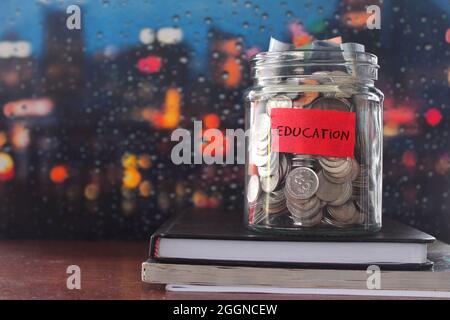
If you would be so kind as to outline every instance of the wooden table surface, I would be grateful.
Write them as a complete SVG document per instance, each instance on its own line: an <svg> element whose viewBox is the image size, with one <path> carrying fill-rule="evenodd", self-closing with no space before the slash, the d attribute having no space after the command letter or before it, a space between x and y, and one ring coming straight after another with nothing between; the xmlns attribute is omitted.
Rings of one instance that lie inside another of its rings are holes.
<svg viewBox="0 0 450 320"><path fill-rule="evenodd" d="M325 299L355 299L355 297L335 296L316 296L255 294L197 293L177 293L165 292L164 287L159 285L152 285L141 282L140 273L141 263L146 260L148 252L148 242L77 242L55 241L16 241L2 240L0 244L0 299L218 299L222 300L231 299ZM70 275L66 273L69 265L78 265L81 270L81 290L69 290L66 285L67 279ZM368 299L362 296L358 299Z"/></svg>

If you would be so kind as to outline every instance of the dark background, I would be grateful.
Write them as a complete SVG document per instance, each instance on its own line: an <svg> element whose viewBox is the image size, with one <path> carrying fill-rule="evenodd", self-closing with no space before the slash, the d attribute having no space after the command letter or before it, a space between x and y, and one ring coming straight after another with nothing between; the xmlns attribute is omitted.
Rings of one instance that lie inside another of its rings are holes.
<svg viewBox="0 0 450 320"><path fill-rule="evenodd" d="M11 238L147 239L152 231L171 213L191 207L223 208L233 214L242 214L244 169L242 165L176 166L170 161L170 134L177 127L192 129L192 119L204 120L205 127L242 128L244 115L243 91L250 86L249 58L257 52L266 50L270 36L299 45L312 41L341 35L346 42L362 42L368 51L378 55L381 67L378 87L385 93L384 154L384 213L450 242L449 182L450 172L449 128L450 42L450 2L445 0L421 1L297 1L139 1L107 0L101 1L1 0L0 8L0 237ZM382 30L367 30L365 23L365 7L371 4L381 5ZM82 30L68 30L66 8L72 3L81 7ZM179 40L168 45L168 37L157 37L158 30L168 27L178 29Z"/></svg>

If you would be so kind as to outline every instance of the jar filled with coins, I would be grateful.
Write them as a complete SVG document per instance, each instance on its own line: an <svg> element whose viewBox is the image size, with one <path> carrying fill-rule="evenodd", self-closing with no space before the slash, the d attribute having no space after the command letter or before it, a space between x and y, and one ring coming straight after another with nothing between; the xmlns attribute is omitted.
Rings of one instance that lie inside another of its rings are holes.
<svg viewBox="0 0 450 320"><path fill-rule="evenodd" d="M246 126L247 132L245 222L250 229L258 231L301 234L346 235L358 234L378 231L381 227L382 165L383 94L374 85L378 70L377 57L365 51L364 46L356 43L346 43L338 45L319 44L315 47L301 50L262 52L255 56L252 67L254 86L246 92Z"/></svg>

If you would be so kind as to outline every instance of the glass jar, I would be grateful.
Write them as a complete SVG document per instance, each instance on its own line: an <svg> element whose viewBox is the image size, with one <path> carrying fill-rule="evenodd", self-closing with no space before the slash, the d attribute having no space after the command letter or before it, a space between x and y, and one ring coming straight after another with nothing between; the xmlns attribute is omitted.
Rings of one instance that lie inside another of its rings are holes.
<svg viewBox="0 0 450 320"><path fill-rule="evenodd" d="M377 57L353 47L343 50L339 47L316 50L296 50L258 53L253 60L252 71L255 85L246 92L246 128L248 133L246 158L245 223L251 229L257 231L301 234L348 235L375 232L381 228L382 218L382 158L383 94L374 85L378 71Z"/></svg>

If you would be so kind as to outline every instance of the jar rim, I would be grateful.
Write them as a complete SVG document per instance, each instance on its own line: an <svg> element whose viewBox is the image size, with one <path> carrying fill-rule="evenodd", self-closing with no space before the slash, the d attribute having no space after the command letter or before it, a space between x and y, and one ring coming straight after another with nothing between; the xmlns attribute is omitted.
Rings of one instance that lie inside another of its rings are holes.
<svg viewBox="0 0 450 320"><path fill-rule="evenodd" d="M296 62L307 65L320 63L335 64L343 64L347 63L358 64L368 64L375 68L379 68L377 56L368 52L350 51L332 48L321 48L319 49L300 49L280 51L267 51L256 54L251 60L254 67L270 64L279 64Z"/></svg>
<svg viewBox="0 0 450 320"><path fill-rule="evenodd" d="M356 80L367 81L377 80L378 76L377 72L379 68L377 55L361 51L355 51L332 48L321 48L319 49L300 49L281 51L270 51L258 53L252 60L252 74L256 80L267 79L285 78L312 75L317 71L345 71L346 74Z"/></svg>

